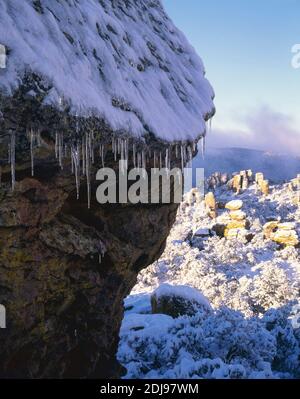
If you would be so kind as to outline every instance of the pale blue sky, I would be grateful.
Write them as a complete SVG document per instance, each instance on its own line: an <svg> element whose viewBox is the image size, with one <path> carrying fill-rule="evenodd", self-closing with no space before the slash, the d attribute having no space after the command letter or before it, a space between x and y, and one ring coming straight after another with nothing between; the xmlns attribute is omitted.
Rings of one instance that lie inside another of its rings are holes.
<svg viewBox="0 0 300 399"><path fill-rule="evenodd" d="M299 137L298 146L300 155L300 119L299 115L300 97L300 69L296 70L291 67L292 54L291 49L295 43L300 43L300 0L162 0L166 10L175 23L185 34L202 58L207 72L207 76L215 89L217 113L214 122L216 132L224 131L223 138L228 134L231 140L234 133L243 146L251 146L257 141L257 147L265 147L269 139L261 143L263 133L271 136L273 149L282 147L282 135L288 133L278 131L286 129L294 138L287 140L287 147L294 147ZM272 120L264 121L264 115ZM255 118L258 125L256 130Z"/></svg>

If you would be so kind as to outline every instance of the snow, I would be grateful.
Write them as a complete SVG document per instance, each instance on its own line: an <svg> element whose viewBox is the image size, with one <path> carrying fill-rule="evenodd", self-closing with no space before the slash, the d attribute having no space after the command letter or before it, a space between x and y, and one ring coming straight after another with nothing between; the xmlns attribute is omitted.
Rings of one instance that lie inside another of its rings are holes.
<svg viewBox="0 0 300 399"><path fill-rule="evenodd" d="M0 2L0 32L1 44L8 48L7 69L0 69L0 91L10 96L19 86L26 72L34 72L53 87L44 100L44 104L50 104L60 109L66 104L70 105L70 110L73 115L84 116L96 116L104 119L114 131L122 130L140 138L148 129L160 138L169 141L194 140L205 133L205 120L215 112L212 100L214 93L206 78L203 63L184 36L173 24L165 12L160 0L124 0L108 1L88 0L61 2L46 0L40 3L41 9L30 0L5 0Z"/></svg>
<svg viewBox="0 0 300 399"><path fill-rule="evenodd" d="M209 219L203 201L190 205L187 194L179 209L176 222L168 238L166 248L160 259L139 274L137 284L125 302L130 304L130 311L125 309L123 325L128 326L128 319L132 325L141 325L145 317L145 328L139 330L121 329L118 358L127 369L127 378L300 378L300 299L300 250L294 247L279 248L277 244L264 238L263 225L272 218L293 225L300 238L300 208L294 204L296 192L291 192L287 184L270 186L270 193L267 197L259 194L253 185L237 196L224 185L215 189L216 200L224 203L238 199L243 200L243 209L250 223L250 232L255 236L250 243L240 237L230 240L216 236L203 239L193 237L192 232L198 229L211 229L213 225L230 220L228 209L220 210L216 221ZM208 299L214 310L208 314L201 310L194 316L183 316L173 319L167 317L166 322L151 314L150 295L157 289L163 292L169 290L165 284L173 286L185 285L198 290Z"/></svg>

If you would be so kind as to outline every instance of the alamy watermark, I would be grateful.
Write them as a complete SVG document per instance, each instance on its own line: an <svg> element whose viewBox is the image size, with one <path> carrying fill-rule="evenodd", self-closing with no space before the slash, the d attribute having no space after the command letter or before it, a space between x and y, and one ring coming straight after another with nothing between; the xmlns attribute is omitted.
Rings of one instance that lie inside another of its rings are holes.
<svg viewBox="0 0 300 399"><path fill-rule="evenodd" d="M6 328L6 309L4 305L0 304L0 328Z"/></svg>
<svg viewBox="0 0 300 399"><path fill-rule="evenodd" d="M2 44L0 44L0 69L5 69L6 67L6 57L7 57L6 53L6 49L4 45Z"/></svg>
<svg viewBox="0 0 300 399"><path fill-rule="evenodd" d="M98 203L103 204L107 203L112 204L118 203L123 204L129 203L134 204L156 204L160 203L164 204L175 203L181 204L183 193L190 191L193 187L197 187L200 196L204 196L204 168L184 168L183 171L178 168L169 169L167 168L152 168L149 170L142 168L134 168L130 170L127 169L127 162L123 160L119 162L119 170L118 177L114 169L108 168L103 168L99 169L96 175L96 180L101 182L98 187L96 193L96 198Z"/></svg>
<svg viewBox="0 0 300 399"><path fill-rule="evenodd" d="M293 55L292 57L291 64L294 69L300 69L300 44L296 44L292 47L291 51Z"/></svg>

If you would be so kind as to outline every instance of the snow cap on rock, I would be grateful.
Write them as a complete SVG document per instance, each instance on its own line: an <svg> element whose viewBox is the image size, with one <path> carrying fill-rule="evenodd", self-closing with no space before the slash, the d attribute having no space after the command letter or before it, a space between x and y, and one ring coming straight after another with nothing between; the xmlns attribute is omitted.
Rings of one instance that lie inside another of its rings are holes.
<svg viewBox="0 0 300 399"><path fill-rule="evenodd" d="M174 25L166 13L160 0L83 0L79 2L45 0L41 2L28 0L1 0L0 5L0 34L1 42L9 51L6 69L1 70L0 94L7 96L13 95L23 81L26 73L41 77L41 87L46 85L52 87L44 99L44 103L60 109L62 98L68 106L72 115L100 117L114 131L121 131L139 137L149 132L166 141L178 141L193 140L206 133L206 122L215 112L213 103L214 91L206 79L203 63L185 37Z"/></svg>

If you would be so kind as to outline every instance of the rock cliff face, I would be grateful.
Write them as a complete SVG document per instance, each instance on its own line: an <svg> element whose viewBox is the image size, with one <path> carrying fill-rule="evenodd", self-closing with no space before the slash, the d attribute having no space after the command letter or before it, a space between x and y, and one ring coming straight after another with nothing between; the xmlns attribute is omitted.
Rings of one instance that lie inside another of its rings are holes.
<svg viewBox="0 0 300 399"><path fill-rule="evenodd" d="M10 171L3 170L0 203L0 302L7 307L7 328L1 330L0 341L1 375L20 377L115 377L120 375L121 370L115 358L118 341L118 333L123 314L123 300L135 283L138 272L156 259L162 253L167 236L175 218L177 205L100 205L95 202L93 183L91 209L87 209L86 188L82 182L81 199L77 200L74 178L71 174L60 170L55 159L47 158L44 169L42 160L37 161L35 177L30 177L30 170L22 170L22 164L16 164L16 183L14 192L11 191Z"/></svg>
<svg viewBox="0 0 300 399"><path fill-rule="evenodd" d="M160 158L169 166L183 166L196 151L195 140L205 134L205 121L213 115L213 91L205 78L202 62L166 15L159 1L148 0L61 2L24 0L21 5L15 0L0 3L0 39L7 52L6 69L0 69L0 301L6 308L7 328L0 330L0 375L10 377L40 378L93 377L118 377L123 373L115 357L123 311L123 300L135 283L138 272L160 256L177 211L177 204L136 205L126 204L98 205L95 194L96 187L95 172L103 164L116 170L118 158L127 159L130 167L136 163L149 169ZM50 52L45 54L45 45Z"/></svg>

